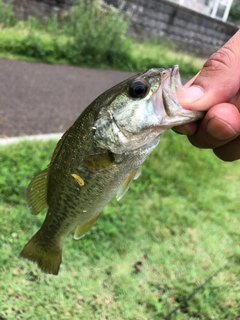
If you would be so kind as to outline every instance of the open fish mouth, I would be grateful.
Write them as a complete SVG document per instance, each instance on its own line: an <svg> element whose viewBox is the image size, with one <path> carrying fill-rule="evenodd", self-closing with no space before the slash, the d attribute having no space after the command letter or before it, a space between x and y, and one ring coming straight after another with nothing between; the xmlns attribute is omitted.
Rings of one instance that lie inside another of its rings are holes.
<svg viewBox="0 0 240 320"><path fill-rule="evenodd" d="M161 85L156 95L161 95L161 99L159 96L156 100L161 100L161 105L164 108L165 114L164 118L161 110L161 117L159 125L163 126L172 127L180 125L199 120L204 116L205 112L199 111L188 110L183 108L178 101L177 92L183 88L179 72L179 68L177 64L170 69L168 69L162 72L161 81ZM157 105L160 101L155 101L155 106L156 113L159 113L159 109L160 105Z"/></svg>

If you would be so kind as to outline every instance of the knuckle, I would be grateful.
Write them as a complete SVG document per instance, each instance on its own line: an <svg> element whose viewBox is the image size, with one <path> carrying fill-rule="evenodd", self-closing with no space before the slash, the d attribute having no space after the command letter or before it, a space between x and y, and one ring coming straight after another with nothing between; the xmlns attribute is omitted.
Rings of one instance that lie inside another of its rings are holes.
<svg viewBox="0 0 240 320"><path fill-rule="evenodd" d="M237 159L234 158L234 156L227 154L224 152L223 152L217 148L215 149L213 149L214 154L221 160L227 162L231 162Z"/></svg>
<svg viewBox="0 0 240 320"><path fill-rule="evenodd" d="M196 138L194 134L193 136L188 136L188 139L193 146L199 148L203 149L207 147L204 145L206 144L202 143L202 141Z"/></svg>
<svg viewBox="0 0 240 320"><path fill-rule="evenodd" d="M204 65L205 68L212 72L213 71L217 71L217 72L221 71L223 72L224 70L231 69L233 65L232 65L234 60L235 62L235 57L234 53L231 48L226 45L225 46L221 48L221 49L214 53L212 55L206 62Z"/></svg>
<svg viewBox="0 0 240 320"><path fill-rule="evenodd" d="M204 139L202 136L200 137L196 134L192 136L188 136L188 138L191 144L196 147L202 149L213 149L217 147L217 146L221 144L221 142L220 142L215 139L207 138L209 139Z"/></svg>

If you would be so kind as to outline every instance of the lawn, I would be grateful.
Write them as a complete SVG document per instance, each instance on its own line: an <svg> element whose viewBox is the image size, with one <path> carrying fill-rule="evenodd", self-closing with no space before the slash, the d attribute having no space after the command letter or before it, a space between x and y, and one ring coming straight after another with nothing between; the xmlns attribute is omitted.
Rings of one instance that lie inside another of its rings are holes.
<svg viewBox="0 0 240 320"><path fill-rule="evenodd" d="M114 198L103 212L97 223L83 239L75 241L72 233L67 237L63 250L63 262L58 276L54 276L42 274L35 265L18 257L19 253L26 242L41 225L44 215L31 216L25 203L24 192L31 178L48 164L55 141L43 142L25 142L0 147L0 212L1 216L0 251L0 319L102 319L132 319L240 319L240 241L239 194L240 162L225 163L217 159L210 151L196 149L188 143L187 138L170 131L164 134L158 148L152 153L144 164L142 174L119 203Z"/></svg>

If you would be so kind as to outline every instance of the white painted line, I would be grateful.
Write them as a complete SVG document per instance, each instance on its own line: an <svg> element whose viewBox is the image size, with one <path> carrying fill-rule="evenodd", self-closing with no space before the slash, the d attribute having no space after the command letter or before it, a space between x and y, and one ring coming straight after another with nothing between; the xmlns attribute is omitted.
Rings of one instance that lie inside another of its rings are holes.
<svg viewBox="0 0 240 320"><path fill-rule="evenodd" d="M0 138L0 145L6 145L23 141L28 141L37 140L44 141L52 139L59 140L61 137L63 133L53 133L51 134L43 134L27 136L13 137Z"/></svg>

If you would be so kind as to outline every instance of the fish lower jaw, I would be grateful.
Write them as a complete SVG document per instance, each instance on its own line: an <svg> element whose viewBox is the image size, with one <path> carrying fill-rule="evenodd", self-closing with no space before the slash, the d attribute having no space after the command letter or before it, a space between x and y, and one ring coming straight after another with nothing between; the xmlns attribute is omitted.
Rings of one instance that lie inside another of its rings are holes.
<svg viewBox="0 0 240 320"><path fill-rule="evenodd" d="M200 120L204 116L204 112L193 111L193 112L186 113L184 112L178 112L180 113L173 115L175 116L167 116L163 119L162 120L160 124L159 122L159 127L163 129L164 128L163 132L164 131L173 127L182 125Z"/></svg>
<svg viewBox="0 0 240 320"><path fill-rule="evenodd" d="M204 116L205 112L200 111L188 110L183 108L178 101L177 94L176 96L176 91L174 92L167 93L163 89L162 94L161 105L156 106L154 109L159 112L159 110L161 110L161 114L157 114L157 115L159 119L159 124L160 128L161 126L165 127L166 125L166 129L185 124L199 120Z"/></svg>

